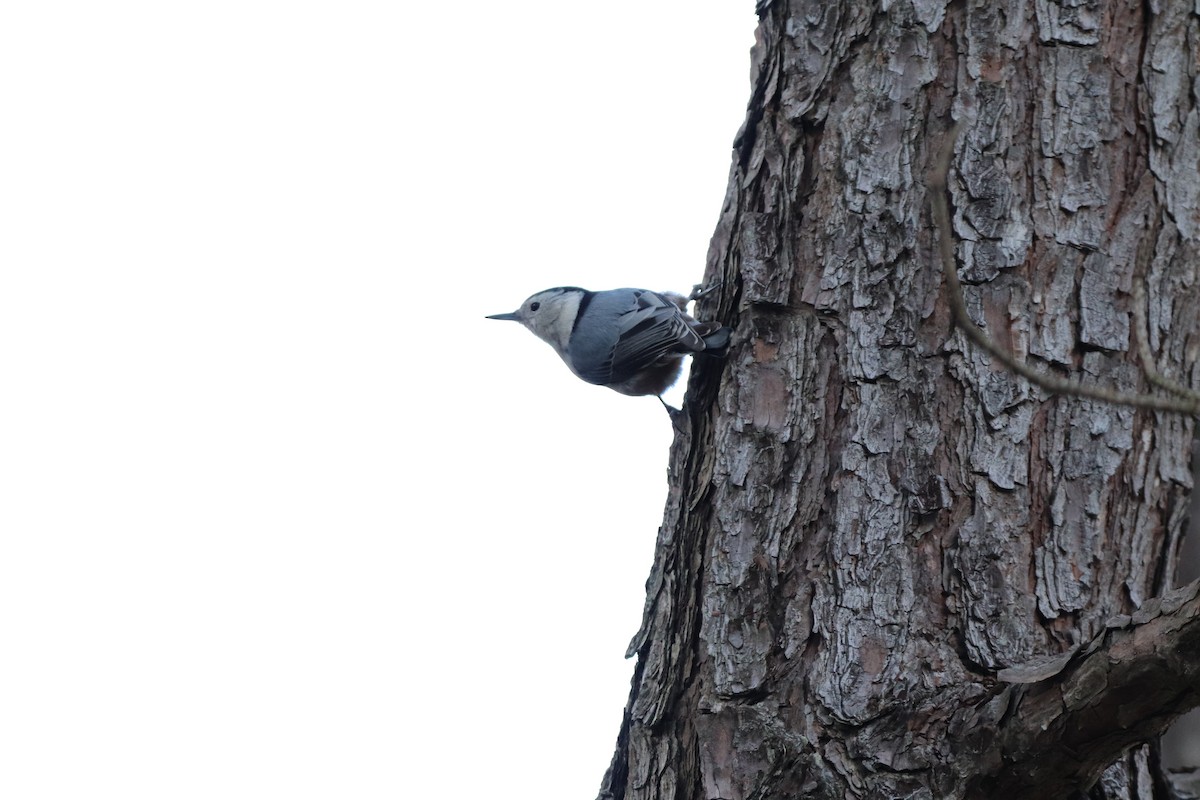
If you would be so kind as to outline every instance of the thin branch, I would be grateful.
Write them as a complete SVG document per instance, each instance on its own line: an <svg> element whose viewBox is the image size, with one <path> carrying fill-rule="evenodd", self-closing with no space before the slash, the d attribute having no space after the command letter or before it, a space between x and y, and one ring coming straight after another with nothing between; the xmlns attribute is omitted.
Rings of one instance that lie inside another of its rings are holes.
<svg viewBox="0 0 1200 800"><path fill-rule="evenodd" d="M1061 378L1030 367L990 339L970 318L963 296L961 284L958 277L947 197L948 175L957 139L963 125L960 121L951 131L946 138L933 170L928 178L934 222L938 229L940 256L955 322L968 338L1014 372L1035 385L1055 394L1077 396L1130 407L1189 414L1200 415L1200 399L1190 398L1186 399L1125 392L1084 384L1079 381Z"/></svg>
<svg viewBox="0 0 1200 800"><path fill-rule="evenodd" d="M1200 393L1167 378L1157 371L1149 346L1148 329L1145 312L1145 292L1142 284L1135 278L1133 288L1133 312L1135 324L1135 339L1144 374L1151 383L1167 391L1200 404Z"/></svg>

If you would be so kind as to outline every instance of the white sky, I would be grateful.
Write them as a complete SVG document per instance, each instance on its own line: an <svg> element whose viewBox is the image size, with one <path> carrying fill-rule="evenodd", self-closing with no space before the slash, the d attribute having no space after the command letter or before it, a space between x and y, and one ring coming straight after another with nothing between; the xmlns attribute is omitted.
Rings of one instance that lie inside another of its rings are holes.
<svg viewBox="0 0 1200 800"><path fill-rule="evenodd" d="M592 798L611 757L632 670L622 653L638 626L663 502L670 421L653 398L629 398L577 381L546 346L516 325L483 320L554 284L687 290L699 279L724 192L732 141L747 102L752 2L495 3L53 2L8 4L0 16L0 644L0 796L7 798Z"/></svg>

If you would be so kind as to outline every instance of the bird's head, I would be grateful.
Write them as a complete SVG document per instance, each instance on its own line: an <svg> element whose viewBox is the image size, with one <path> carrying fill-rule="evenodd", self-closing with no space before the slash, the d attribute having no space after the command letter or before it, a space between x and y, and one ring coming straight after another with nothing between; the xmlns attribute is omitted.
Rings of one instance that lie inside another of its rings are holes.
<svg viewBox="0 0 1200 800"><path fill-rule="evenodd" d="M565 351L582 300L588 292L578 287L557 287L536 293L528 298L516 311L488 316L487 319L517 321L555 348L561 354Z"/></svg>

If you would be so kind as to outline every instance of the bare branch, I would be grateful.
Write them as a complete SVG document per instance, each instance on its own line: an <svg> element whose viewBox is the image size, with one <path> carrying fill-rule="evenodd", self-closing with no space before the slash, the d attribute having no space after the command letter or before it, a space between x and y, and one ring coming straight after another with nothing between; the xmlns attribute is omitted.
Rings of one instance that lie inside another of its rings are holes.
<svg viewBox="0 0 1200 800"><path fill-rule="evenodd" d="M1104 769L1130 747L1158 736L1181 714L1200 704L1200 584L1199 580L1146 603L1136 614L1110 620L1108 628L1072 656L1032 668L1001 671L1000 678L1016 681L990 703L982 707L968 725L999 728L983 755L998 768L992 775L975 779L967 796L1039 798L1062 798L1092 784Z"/></svg>
<svg viewBox="0 0 1200 800"><path fill-rule="evenodd" d="M961 284L958 277L951 223L946 196L948 176L956 142L963 123L959 122L948 134L934 168L928 178L934 222L938 230L940 256L955 323L969 339L1014 372L1035 385L1055 394L1078 396L1136 408L1200 415L1200 397L1170 397L1122 392L1058 377L1030 367L990 339L970 318L963 296ZM1152 370L1149 360L1143 359L1145 366ZM1173 387L1172 392L1179 394Z"/></svg>

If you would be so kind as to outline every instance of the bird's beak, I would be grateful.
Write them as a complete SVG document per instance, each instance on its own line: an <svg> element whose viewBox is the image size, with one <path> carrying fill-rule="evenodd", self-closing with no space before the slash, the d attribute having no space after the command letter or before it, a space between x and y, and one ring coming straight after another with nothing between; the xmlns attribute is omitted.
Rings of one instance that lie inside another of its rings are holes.
<svg viewBox="0 0 1200 800"><path fill-rule="evenodd" d="M520 321L520 318L516 312L510 312L501 314L487 316L486 319L516 321Z"/></svg>

